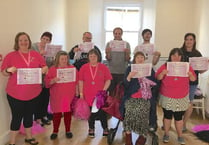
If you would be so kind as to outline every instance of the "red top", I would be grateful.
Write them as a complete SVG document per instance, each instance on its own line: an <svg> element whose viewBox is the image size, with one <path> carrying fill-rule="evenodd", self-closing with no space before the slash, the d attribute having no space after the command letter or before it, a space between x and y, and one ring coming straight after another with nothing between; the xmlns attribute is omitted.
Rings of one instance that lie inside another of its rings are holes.
<svg viewBox="0 0 209 145"><path fill-rule="evenodd" d="M166 74L162 80L161 79L160 94L169 98L176 98L178 99L183 98L188 95L189 91L189 77L180 77L168 76ZM157 76L158 75L164 70L166 69L166 65L164 63L157 71L155 75ZM196 75L191 67L189 69L196 78Z"/></svg>
<svg viewBox="0 0 209 145"><path fill-rule="evenodd" d="M55 67L53 66L49 69L48 73L45 77L45 83L47 88L50 88L50 105L53 113L60 112L68 112L71 110L70 105L74 96L75 96L76 90L76 85L78 81L78 73L76 69L76 81L74 82L60 83L56 83L52 85L50 85L50 81L56 77L57 75L57 69L68 68L75 68L74 66L70 65L71 66L63 67Z"/></svg>
<svg viewBox="0 0 209 145"><path fill-rule="evenodd" d="M84 97L87 102L90 105L88 106L92 106L94 99L96 95L99 90L103 90L105 83L107 80L111 80L112 78L111 74L108 68L104 64L98 63L97 68L97 70L95 65L95 67L90 66L91 65L88 63L82 66L79 72L79 80L83 81L83 91ZM94 76L95 74L95 78L93 77L92 79L92 75ZM91 70L92 69L92 72L91 74ZM90 70L90 67L92 68Z"/></svg>
<svg viewBox="0 0 209 145"><path fill-rule="evenodd" d="M30 60L29 67L26 63L23 58L24 57L28 61L29 53L20 53L24 56L23 57L21 56L19 51L15 51L11 52L5 56L5 57L2 64L1 71L2 71L7 68L13 66L17 68L41 68L45 66L46 66L45 60L43 58L38 52L31 50L30 52ZM40 94L41 90L42 89L41 84L31 84L21 85L17 85L17 72L14 72L16 73L10 75L8 81L6 89L6 92L11 96L19 100L30 100L36 97Z"/></svg>

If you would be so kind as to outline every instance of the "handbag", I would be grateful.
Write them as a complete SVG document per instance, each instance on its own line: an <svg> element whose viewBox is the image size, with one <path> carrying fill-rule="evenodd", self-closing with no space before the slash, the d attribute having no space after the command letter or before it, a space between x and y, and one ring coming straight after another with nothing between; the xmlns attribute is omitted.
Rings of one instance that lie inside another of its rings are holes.
<svg viewBox="0 0 209 145"><path fill-rule="evenodd" d="M124 93L124 88L122 84L123 83L119 83L116 87L115 91L114 95L115 93L114 97L110 96L107 96L105 104L102 108L102 110L109 114L110 115L115 117L121 120L123 120L123 118L121 114L119 109L120 105L121 99Z"/></svg>

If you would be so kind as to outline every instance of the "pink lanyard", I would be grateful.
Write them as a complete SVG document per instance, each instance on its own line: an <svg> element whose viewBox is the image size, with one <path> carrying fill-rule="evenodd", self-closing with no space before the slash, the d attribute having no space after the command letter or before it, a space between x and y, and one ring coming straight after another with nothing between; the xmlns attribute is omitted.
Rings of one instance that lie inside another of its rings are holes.
<svg viewBox="0 0 209 145"><path fill-rule="evenodd" d="M30 52L29 50L28 56L28 60L26 60L22 53L19 51L18 51L20 55L26 64L28 68L30 65L30 59L31 61L30 56Z"/></svg>

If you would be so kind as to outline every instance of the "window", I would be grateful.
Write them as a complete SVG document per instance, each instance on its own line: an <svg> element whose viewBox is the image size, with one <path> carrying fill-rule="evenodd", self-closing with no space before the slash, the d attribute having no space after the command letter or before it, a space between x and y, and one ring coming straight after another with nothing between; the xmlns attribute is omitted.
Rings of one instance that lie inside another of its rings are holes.
<svg viewBox="0 0 209 145"><path fill-rule="evenodd" d="M110 6L105 8L105 44L109 41L113 39L113 29L116 27L121 27L123 30L123 37L122 35L123 40L124 40L130 43L131 47L131 52L133 55L134 48L138 45L139 39L139 33L141 29L141 23L142 25L141 19L142 15L141 8L139 7L112 7Z"/></svg>

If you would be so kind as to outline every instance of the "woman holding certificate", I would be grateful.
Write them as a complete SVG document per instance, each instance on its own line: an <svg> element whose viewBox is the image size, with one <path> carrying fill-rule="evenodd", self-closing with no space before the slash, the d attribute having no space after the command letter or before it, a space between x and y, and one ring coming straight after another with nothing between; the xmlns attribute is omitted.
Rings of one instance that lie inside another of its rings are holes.
<svg viewBox="0 0 209 145"><path fill-rule="evenodd" d="M181 49L183 52L184 57L184 61L189 62L189 58L194 57L202 57L202 55L196 48L196 37L194 33L186 33L184 37L184 42L181 48ZM184 120L183 128L183 132L187 131L186 124L192 113L193 109L193 105L192 103L195 95L195 91L197 87L198 83L198 76L199 72L202 73L206 70L195 70L196 75L197 77L196 81L190 81L189 95L190 103L189 108L187 110L184 115L183 122Z"/></svg>
<svg viewBox="0 0 209 145"><path fill-rule="evenodd" d="M157 79L161 81L160 92L159 92L160 97L159 104L162 106L164 114L164 127L165 133L163 137L163 142L165 143L169 142L169 130L171 126L172 117L174 116L176 131L177 131L178 139L177 139L179 144L185 144L184 138L182 136L183 121L182 118L189 105L189 82L191 81L195 81L196 79L196 75L192 68L191 68L187 62L183 62L183 54L180 48L175 48L171 50L169 55L168 62L164 64L157 70L156 75Z"/></svg>
<svg viewBox="0 0 209 145"><path fill-rule="evenodd" d="M103 110L99 109L98 110L94 104L94 103L96 99L95 98L98 92L107 90L110 84L112 77L109 70L105 65L100 63L99 60L100 55L99 54L97 50L93 49L89 51L88 56L89 63L83 65L80 70L79 73L79 87L80 97L85 99L90 107L91 109L91 113L90 117L88 121L89 127L89 136L94 138L95 134L94 135L95 127L95 120L98 119L102 122L101 123L103 130L103 136L107 136L108 135L108 131L107 118L106 114Z"/></svg>
<svg viewBox="0 0 209 145"><path fill-rule="evenodd" d="M36 145L39 143L32 137L31 130L33 119L33 115L35 106L37 102L37 99L40 94L42 88L41 85L41 76L48 71L48 67L46 65L45 61L39 53L30 49L31 47L31 42L30 38L28 34L24 32L21 32L16 35L14 47L15 51L9 53L4 59L2 66L2 70L4 76L9 76L8 82L6 87L7 97L12 114L12 118L10 128L10 145L14 145L15 143L16 137L19 131L22 121L24 126L26 135L25 142L32 145Z"/></svg>
<svg viewBox="0 0 209 145"><path fill-rule="evenodd" d="M139 134L139 136L135 143L135 145L144 145L146 141L146 136L148 132L149 126L150 99L152 96L151 91L151 87L157 84L155 82L156 80L154 76L154 71L150 65L148 66L150 67L145 70L150 70L150 75L149 77L145 77L145 75L141 75L143 70L143 69L139 68L138 71L134 69L134 66L138 65L138 67L143 67L142 64L143 66L145 60L145 56L143 52L139 51L134 54L133 64L127 68L126 73L125 71L124 82L125 92L124 96L122 100L121 107L125 107L124 122L123 120L124 129L126 134L125 145L132 145L132 132ZM142 70L141 72L139 71Z"/></svg>
<svg viewBox="0 0 209 145"><path fill-rule="evenodd" d="M48 73L45 78L45 83L47 88L50 88L50 103L51 109L53 113L53 132L50 137L53 140L57 138L60 124L61 120L62 114L64 115L65 133L66 137L71 139L73 135L70 130L71 124L71 117L72 115L70 106L74 96L76 95L76 89L78 77L78 74L76 68L72 65L69 64L69 58L67 52L63 51L59 51L56 55L55 61L55 65L50 68Z"/></svg>
<svg viewBox="0 0 209 145"><path fill-rule="evenodd" d="M44 82L43 84L43 88L41 94L39 98L39 101L36 108L36 113L34 115L34 120L37 120L35 121L43 126L46 125L50 125L51 123L47 116L49 115L48 113L49 95L49 89L45 87ZM54 57L47 57L43 56L46 54L45 48L47 43L48 44L51 43L52 39L52 33L48 32L44 32L41 36L40 41L32 44L32 49L38 52L45 58L47 66L50 67L53 63ZM44 78L45 74L44 76L43 74L43 80Z"/></svg>

